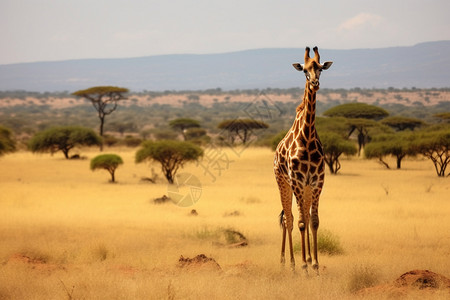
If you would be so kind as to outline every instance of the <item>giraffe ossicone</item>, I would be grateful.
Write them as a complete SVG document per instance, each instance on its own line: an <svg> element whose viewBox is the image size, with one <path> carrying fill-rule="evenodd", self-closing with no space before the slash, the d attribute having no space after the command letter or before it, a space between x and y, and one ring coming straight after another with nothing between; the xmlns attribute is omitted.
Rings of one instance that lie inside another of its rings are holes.
<svg viewBox="0 0 450 300"><path fill-rule="evenodd" d="M274 161L274 170L277 183L279 188L282 207L282 211L280 215L280 222L282 229L281 264L285 262L286 233L288 237L291 267L295 270L295 263L292 238L293 223L292 204L292 194L295 197L299 214L298 228L301 234L302 268L307 270L307 264L312 262L312 267L318 271L319 265L317 252L317 232L319 225L318 207L325 176L324 155L322 146L315 128L316 93L320 86L319 80L322 71L328 69L333 62L320 63L320 57L317 46L313 48L315 56L310 58L310 49L308 46L305 50L304 64L294 63L294 68L305 73L306 81L302 104L297 107L295 119L291 128L277 146ZM310 231L312 232L313 256L311 256Z"/></svg>

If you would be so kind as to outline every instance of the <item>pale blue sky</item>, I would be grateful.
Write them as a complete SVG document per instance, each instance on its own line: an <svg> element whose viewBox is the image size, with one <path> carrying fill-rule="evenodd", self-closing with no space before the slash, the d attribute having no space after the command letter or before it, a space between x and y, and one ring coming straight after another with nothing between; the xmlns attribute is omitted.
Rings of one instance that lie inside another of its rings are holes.
<svg viewBox="0 0 450 300"><path fill-rule="evenodd" d="M450 0L325 0L321 1L277 0L79 0L0 0L0 64L23 62L46 61L87 58L119 58L145 56L159 54L198 53L217 53L259 48L304 47L308 45L331 49L372 48L413 45L421 42L441 40L450 40Z"/></svg>

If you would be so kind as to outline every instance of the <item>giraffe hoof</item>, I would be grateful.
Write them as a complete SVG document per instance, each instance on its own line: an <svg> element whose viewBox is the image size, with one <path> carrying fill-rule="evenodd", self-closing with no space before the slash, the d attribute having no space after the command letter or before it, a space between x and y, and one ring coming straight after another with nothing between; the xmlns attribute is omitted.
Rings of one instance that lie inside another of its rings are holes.
<svg viewBox="0 0 450 300"><path fill-rule="evenodd" d="M307 263L311 265L312 263L312 258L308 258L307 261Z"/></svg>
<svg viewBox="0 0 450 300"><path fill-rule="evenodd" d="M316 263L315 262L312 266L313 269L315 270L319 270L319 265Z"/></svg>

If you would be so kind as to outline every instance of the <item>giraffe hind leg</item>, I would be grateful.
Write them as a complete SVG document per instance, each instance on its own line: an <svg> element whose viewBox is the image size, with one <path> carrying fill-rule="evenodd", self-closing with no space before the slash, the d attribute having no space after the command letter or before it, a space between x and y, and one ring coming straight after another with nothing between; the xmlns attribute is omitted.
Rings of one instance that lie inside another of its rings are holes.
<svg viewBox="0 0 450 300"><path fill-rule="evenodd" d="M280 193L281 202L283 210L280 216L280 221L282 225L283 231L282 236L281 259L280 259L282 264L285 260L285 255L286 233L287 233L289 245L290 255L290 259L291 267L294 271L295 266L295 262L293 250L292 237L293 224L292 205L292 190L288 182L287 182L282 178L277 176L277 181Z"/></svg>
<svg viewBox="0 0 450 300"><path fill-rule="evenodd" d="M282 228L282 240L281 253L281 257L280 261L283 267L285 264L285 252L286 234L286 228L284 220L284 212L282 209L280 216L280 225Z"/></svg>

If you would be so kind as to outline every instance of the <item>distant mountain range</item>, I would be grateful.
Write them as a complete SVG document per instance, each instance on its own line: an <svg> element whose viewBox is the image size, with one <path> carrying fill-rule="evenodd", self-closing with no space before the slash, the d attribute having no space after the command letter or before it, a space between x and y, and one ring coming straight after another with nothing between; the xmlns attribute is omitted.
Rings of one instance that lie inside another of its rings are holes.
<svg viewBox="0 0 450 300"><path fill-rule="evenodd" d="M304 49L296 48L281 48L279 49L259 49L217 54L194 54L162 55L134 58L112 59L87 59L0 65L0 90L20 90L44 92L73 91L99 85L114 85L128 88L132 91L197 90L220 88L224 90L263 88L281 88L304 87L304 76L292 67L292 63L303 62ZM410 47L398 47L373 49L336 50L320 49L322 62L331 59L334 65L321 76L321 86L325 88L386 88L390 87L401 88L435 88L450 87L450 41L439 41L418 44Z"/></svg>

